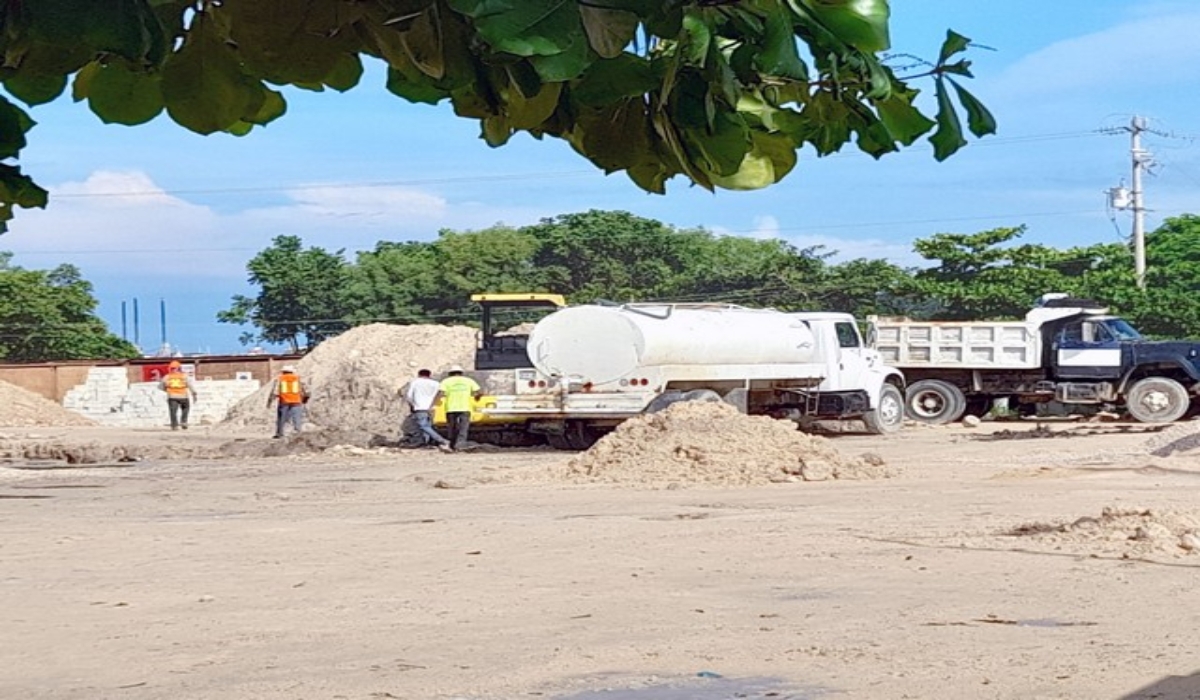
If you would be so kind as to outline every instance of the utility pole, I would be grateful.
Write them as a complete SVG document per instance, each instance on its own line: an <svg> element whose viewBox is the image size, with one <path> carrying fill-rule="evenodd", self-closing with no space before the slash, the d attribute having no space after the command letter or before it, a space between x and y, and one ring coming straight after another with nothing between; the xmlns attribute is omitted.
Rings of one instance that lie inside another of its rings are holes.
<svg viewBox="0 0 1200 700"><path fill-rule="evenodd" d="M1152 155L1143 149L1141 143L1141 133L1146 130L1146 123L1143 117L1134 116L1128 128L1131 137L1132 177L1131 207L1133 216L1133 228L1132 232L1135 266L1135 276L1137 288L1145 289L1146 259L1145 236L1145 209L1143 199L1143 174L1152 162Z"/></svg>
<svg viewBox="0 0 1200 700"><path fill-rule="evenodd" d="M1114 209L1131 210L1133 215L1132 244L1134 256L1135 279L1138 288L1144 288L1146 271L1145 218L1143 176L1154 163L1152 155L1142 147L1141 135L1146 132L1169 136L1149 129L1144 117L1134 116L1128 126L1102 130L1101 134L1127 132L1131 136L1132 192L1123 186L1109 189L1109 204Z"/></svg>

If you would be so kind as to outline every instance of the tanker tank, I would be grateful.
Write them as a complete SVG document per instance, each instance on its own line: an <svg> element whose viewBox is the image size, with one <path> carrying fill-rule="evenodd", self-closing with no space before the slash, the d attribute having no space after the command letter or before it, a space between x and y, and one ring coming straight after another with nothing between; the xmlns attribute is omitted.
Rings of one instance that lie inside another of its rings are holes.
<svg viewBox="0 0 1200 700"><path fill-rule="evenodd" d="M811 329L801 320L776 310L717 305L633 304L622 306L576 306L559 310L539 321L530 334L528 352L533 365L543 374L576 377L598 384L615 381L645 367L669 365L722 365L801 364L813 361L815 342Z"/></svg>

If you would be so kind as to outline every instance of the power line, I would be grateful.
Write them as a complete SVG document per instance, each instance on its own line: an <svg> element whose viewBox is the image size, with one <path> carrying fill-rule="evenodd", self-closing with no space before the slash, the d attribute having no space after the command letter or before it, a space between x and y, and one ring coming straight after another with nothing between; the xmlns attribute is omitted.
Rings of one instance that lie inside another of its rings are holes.
<svg viewBox="0 0 1200 700"><path fill-rule="evenodd" d="M569 171L479 175L438 178L380 181L261 185L234 187L165 189L119 192L51 193L52 197L62 199L123 198L157 196L250 194L255 193L303 191L330 189L366 189L386 187L403 187L466 183L506 182L516 180L539 180L589 176L599 174L597 169ZM1105 130L1092 130L991 138L977 142L972 147L984 146L988 147L1088 137L1103 134ZM857 157L857 153L839 153L825 158ZM892 154L913 153L911 148Z"/></svg>
<svg viewBox="0 0 1200 700"><path fill-rule="evenodd" d="M891 227L909 225L942 224L978 221L1007 220L1088 215L1096 212L1089 210L1068 210L1053 212L1035 212L992 214L963 217L953 217L880 221L837 224L810 224L803 226L772 227L772 232L802 232L818 235L823 231L862 228ZM92 249L73 251L61 249L45 250L13 250L14 255L68 255L150 254L216 252L242 252L260 250L248 247L216 247L212 248L196 248ZM762 233L760 228L733 229L718 227L719 231L704 227L696 227L714 235ZM1182 213L1183 210L1163 210L1169 213ZM680 230L688 230L688 227L674 227ZM369 248L359 252L369 252Z"/></svg>

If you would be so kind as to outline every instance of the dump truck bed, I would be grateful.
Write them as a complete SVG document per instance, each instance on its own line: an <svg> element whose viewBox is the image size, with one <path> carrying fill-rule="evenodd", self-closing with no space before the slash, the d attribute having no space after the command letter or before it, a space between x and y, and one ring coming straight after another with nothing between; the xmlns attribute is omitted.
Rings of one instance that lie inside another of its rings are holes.
<svg viewBox="0 0 1200 700"><path fill-rule="evenodd" d="M1019 321L1007 322L993 322L915 321L905 318L869 317L869 337L886 364L899 368L992 369L1033 369L1041 366L1042 343L1038 330L1031 324Z"/></svg>

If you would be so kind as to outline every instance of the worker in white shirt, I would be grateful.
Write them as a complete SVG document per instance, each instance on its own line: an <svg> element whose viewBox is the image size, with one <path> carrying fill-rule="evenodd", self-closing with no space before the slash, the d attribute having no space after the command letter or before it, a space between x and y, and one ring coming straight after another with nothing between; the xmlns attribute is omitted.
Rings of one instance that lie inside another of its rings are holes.
<svg viewBox="0 0 1200 700"><path fill-rule="evenodd" d="M432 411L441 394L440 383L432 378L432 372L427 369L420 369L417 377L410 382L405 389L403 396L411 411L425 444L436 444L442 451L450 451L450 442L435 430L432 423Z"/></svg>

